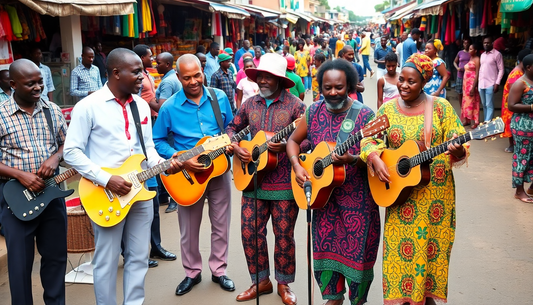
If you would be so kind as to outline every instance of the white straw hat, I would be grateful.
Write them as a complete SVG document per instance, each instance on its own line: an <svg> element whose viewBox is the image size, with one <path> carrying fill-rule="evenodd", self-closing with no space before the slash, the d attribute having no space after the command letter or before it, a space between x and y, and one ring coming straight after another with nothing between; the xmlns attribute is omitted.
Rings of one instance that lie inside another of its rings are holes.
<svg viewBox="0 0 533 305"><path fill-rule="evenodd" d="M287 60L282 56L276 53L268 53L262 56L261 55L259 66L256 68L250 68L245 70L246 75L252 80L256 83L257 73L260 72L266 72L280 78L280 82L281 82L284 88L291 88L296 85L293 81L286 77L287 64Z"/></svg>

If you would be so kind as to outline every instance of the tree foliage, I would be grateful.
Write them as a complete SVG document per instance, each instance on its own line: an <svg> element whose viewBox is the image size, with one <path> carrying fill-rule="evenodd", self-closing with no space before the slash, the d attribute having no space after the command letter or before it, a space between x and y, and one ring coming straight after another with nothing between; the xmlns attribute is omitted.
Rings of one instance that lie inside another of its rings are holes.
<svg viewBox="0 0 533 305"><path fill-rule="evenodd" d="M376 12L380 12L390 7L390 1L388 0L384 0L383 3L375 5L374 7Z"/></svg>
<svg viewBox="0 0 533 305"><path fill-rule="evenodd" d="M319 0L320 5L325 7L325 8L329 10L330 8L328 1L329 0Z"/></svg>

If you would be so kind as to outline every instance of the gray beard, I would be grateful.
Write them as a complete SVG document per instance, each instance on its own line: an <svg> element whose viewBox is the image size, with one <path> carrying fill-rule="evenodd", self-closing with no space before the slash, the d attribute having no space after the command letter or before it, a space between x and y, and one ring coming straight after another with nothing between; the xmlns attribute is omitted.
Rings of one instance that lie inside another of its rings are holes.
<svg viewBox="0 0 533 305"><path fill-rule="evenodd" d="M346 97L343 101L337 104L334 104L328 101L328 99L325 99L325 101L327 109L332 110L339 110L343 108L346 105L347 99Z"/></svg>
<svg viewBox="0 0 533 305"><path fill-rule="evenodd" d="M278 84L275 89L275 90L272 91L270 90L261 89L260 87L259 94L261 97L266 99L266 98L270 97L277 91L279 87L279 82Z"/></svg>

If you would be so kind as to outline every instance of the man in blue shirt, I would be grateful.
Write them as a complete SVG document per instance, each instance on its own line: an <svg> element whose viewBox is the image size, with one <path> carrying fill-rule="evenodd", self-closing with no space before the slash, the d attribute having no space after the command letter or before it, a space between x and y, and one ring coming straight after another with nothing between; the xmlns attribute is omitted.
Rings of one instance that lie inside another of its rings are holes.
<svg viewBox="0 0 533 305"><path fill-rule="evenodd" d="M38 48L33 48L30 54L30 58L39 68L41 72L43 79L43 83L44 87L41 96L45 101L53 101L53 92L55 89L53 82L51 71L49 67L41 63L42 59L42 51Z"/></svg>
<svg viewBox="0 0 533 305"><path fill-rule="evenodd" d="M156 57L157 69L158 73L164 75L155 93L156 97L157 106L154 105L154 110L158 112L163 103L173 95L182 89L182 85L178 79L175 71L172 67L173 61L173 55L167 52L163 52Z"/></svg>
<svg viewBox="0 0 533 305"><path fill-rule="evenodd" d="M220 48L219 44L215 42L214 42L212 43L211 43L209 52L206 55L206 65L204 69L205 78L207 79L207 86L211 86L210 82L212 76L219 68L218 56Z"/></svg>
<svg viewBox="0 0 533 305"><path fill-rule="evenodd" d="M235 59L234 62L238 72L242 67L239 67L239 61L242 56L247 52L253 55L254 55L253 49L250 48L250 44L249 40L244 40L243 43L243 47L238 50L235 55Z"/></svg>
<svg viewBox="0 0 533 305"><path fill-rule="evenodd" d="M10 84L10 81L9 70L5 69L0 71L0 103L7 100L11 97L12 91Z"/></svg>
<svg viewBox="0 0 533 305"><path fill-rule="evenodd" d="M344 59L351 63L356 70L358 74L358 83L356 86L356 97L359 102L363 103L363 98L362 93L365 89L364 84L364 71L363 67L354 61L355 53L354 49L350 45L346 45L339 53L339 57ZM350 92L350 96L353 96L353 92Z"/></svg>
<svg viewBox="0 0 533 305"><path fill-rule="evenodd" d="M199 232L205 199L208 198L210 220L212 229L211 238L211 253L209 257L209 264L212 275L212 280L220 285L223 290L230 291L236 290L234 284L226 275L226 268L228 260L228 252L229 230L231 210L231 178L228 172L221 176L214 178L210 181L202 198L195 204L188 206L178 206L178 220L181 236L180 240L182 261L186 276L176 289L176 295L183 295L187 293L197 284L201 281L202 260L199 248ZM153 130L154 143L159 154L165 158L171 158L175 152L193 148L199 140L206 136L218 135L224 132L218 125L212 105L212 97L203 83L204 76L201 69L201 63L195 55L185 54L178 59L176 65L178 76L183 85L183 89L169 99L161 108ZM224 92L218 89L213 89L216 95L224 128L230 123L233 117L229 101ZM202 172L208 169L198 162L198 155L184 162L182 167L190 174ZM174 134L173 147L168 143L167 137L170 132ZM187 188L183 185L178 187ZM231 146L227 149L231 151Z"/></svg>
<svg viewBox="0 0 533 305"><path fill-rule="evenodd" d="M92 65L94 58L94 51L89 47L83 47L82 58L81 64L76 67L72 70L71 75L70 92L71 96L75 96L80 97L80 100L86 97L96 91L103 87L102 86L100 75L100 71L97 66Z"/></svg>
<svg viewBox="0 0 533 305"><path fill-rule="evenodd" d="M416 43L420 38L421 34L421 32L418 28L414 28L411 32L411 36L404 41L402 46L403 50L402 59L401 58L402 64L401 63L402 68L408 58L413 54L417 53L418 52L417 48Z"/></svg>
<svg viewBox="0 0 533 305"><path fill-rule="evenodd" d="M378 80L385 75L386 71L385 65L385 61L384 59L387 54L392 51L391 47L387 46L388 39L386 36L382 36L380 40L380 46L376 46L376 48L374 52L374 62L377 63L377 78Z"/></svg>

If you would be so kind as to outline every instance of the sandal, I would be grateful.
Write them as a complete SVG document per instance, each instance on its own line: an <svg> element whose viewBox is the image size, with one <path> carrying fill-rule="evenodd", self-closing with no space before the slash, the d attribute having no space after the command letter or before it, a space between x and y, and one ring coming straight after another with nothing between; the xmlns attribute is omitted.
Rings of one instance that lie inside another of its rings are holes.
<svg viewBox="0 0 533 305"><path fill-rule="evenodd" d="M533 198L528 197L526 198L520 198L519 196L515 195L514 194L515 199L517 199L525 203L533 203Z"/></svg>
<svg viewBox="0 0 533 305"><path fill-rule="evenodd" d="M503 150L507 153L514 153L514 146L511 146L506 148ZM533 195L533 191L532 194L530 195Z"/></svg>

